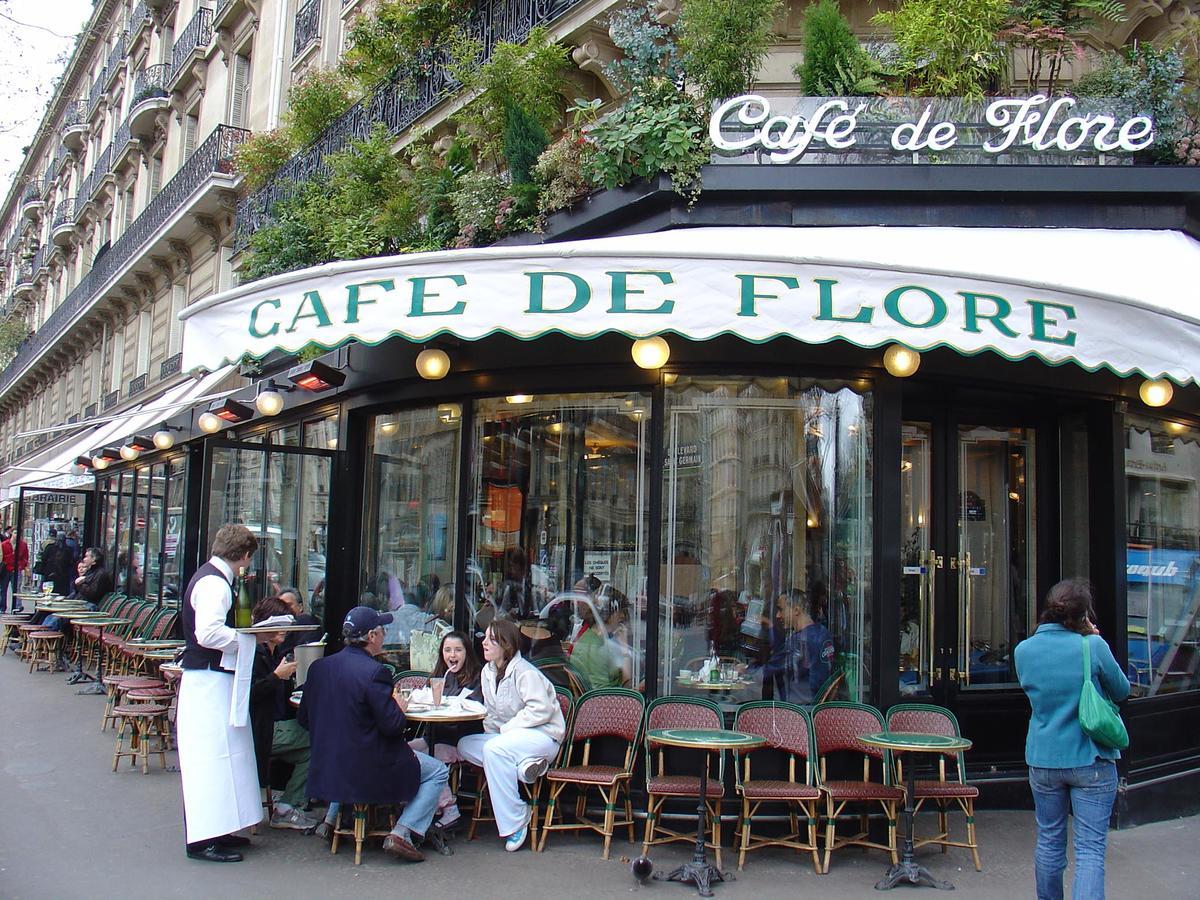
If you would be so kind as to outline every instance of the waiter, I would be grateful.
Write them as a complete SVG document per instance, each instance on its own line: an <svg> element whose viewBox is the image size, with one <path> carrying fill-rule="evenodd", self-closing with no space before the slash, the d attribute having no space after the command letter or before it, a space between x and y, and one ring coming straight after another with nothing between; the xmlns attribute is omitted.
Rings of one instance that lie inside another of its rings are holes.
<svg viewBox="0 0 1200 900"><path fill-rule="evenodd" d="M226 524L219 529L212 544L212 557L195 572L184 594L181 615L185 648L180 662L183 670L177 712L178 749L184 797L187 857L216 862L238 862L243 856L233 848L248 843L248 839L232 833L260 822L262 811L251 726L235 727L230 722L238 637L231 626L234 572L248 566L259 544L255 535L242 525Z"/></svg>

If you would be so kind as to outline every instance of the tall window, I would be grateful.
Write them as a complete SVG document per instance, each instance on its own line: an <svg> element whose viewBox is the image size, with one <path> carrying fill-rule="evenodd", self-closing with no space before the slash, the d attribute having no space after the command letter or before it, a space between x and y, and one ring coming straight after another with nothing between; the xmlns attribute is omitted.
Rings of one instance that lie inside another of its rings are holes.
<svg viewBox="0 0 1200 900"><path fill-rule="evenodd" d="M138 323L138 337L136 367L136 374L140 375L148 372L151 352L151 346L153 311L148 307L139 312Z"/></svg>
<svg viewBox="0 0 1200 900"><path fill-rule="evenodd" d="M111 338L112 343L111 366L108 391L118 391L123 379L125 331L124 326L114 326Z"/></svg>
<svg viewBox="0 0 1200 900"><path fill-rule="evenodd" d="M183 160L187 160L193 153L197 145L199 125L199 119L198 108L185 115L182 125L183 129Z"/></svg>
<svg viewBox="0 0 1200 900"><path fill-rule="evenodd" d="M840 697L866 699L870 625L871 543L870 395L841 382L782 378L680 377L667 389L660 573L660 693L701 693L729 703L768 698L807 703L835 683ZM692 686L713 653L719 658L721 691Z"/></svg>
<svg viewBox="0 0 1200 900"><path fill-rule="evenodd" d="M231 77L231 91L229 124L238 127L246 127L249 121L250 57L246 55L238 54L234 56Z"/></svg>
<svg viewBox="0 0 1200 900"><path fill-rule="evenodd" d="M173 284L171 288L168 330L168 346L167 355L172 356L181 351L182 345L183 324L179 317L186 305L187 290L184 284Z"/></svg>
<svg viewBox="0 0 1200 900"><path fill-rule="evenodd" d="M1126 472L1128 621L1129 675L1135 696L1150 696L1200 688L1200 494L1200 428L1179 422L1131 414L1126 415Z"/></svg>

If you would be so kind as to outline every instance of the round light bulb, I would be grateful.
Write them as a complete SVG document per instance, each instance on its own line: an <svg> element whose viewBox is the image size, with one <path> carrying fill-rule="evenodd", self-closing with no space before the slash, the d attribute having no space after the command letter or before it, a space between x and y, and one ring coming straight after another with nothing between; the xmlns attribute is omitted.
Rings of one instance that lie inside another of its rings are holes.
<svg viewBox="0 0 1200 900"><path fill-rule="evenodd" d="M660 336L635 340L631 347L631 353L634 363L644 369L659 369L669 360L670 348L666 340Z"/></svg>
<svg viewBox="0 0 1200 900"><path fill-rule="evenodd" d="M94 456L92 459L93 467L97 470L103 470L108 468L109 462L105 457L99 456Z"/></svg>
<svg viewBox="0 0 1200 900"><path fill-rule="evenodd" d="M140 456L140 452L136 447L126 444L121 447L119 451L121 458L126 461L134 461Z"/></svg>
<svg viewBox="0 0 1200 900"><path fill-rule="evenodd" d="M918 370L921 360L920 353L898 344L891 344L884 353L883 361L885 369L893 376L901 378L911 376Z"/></svg>
<svg viewBox="0 0 1200 900"><path fill-rule="evenodd" d="M1169 403L1173 396L1173 385L1165 379L1156 379L1143 382L1139 389L1139 396L1144 404L1151 407L1162 407Z"/></svg>
<svg viewBox="0 0 1200 900"><path fill-rule="evenodd" d="M155 432L152 438L155 447L160 450L167 450L172 448L175 442L173 434L169 430L163 429Z"/></svg>
<svg viewBox="0 0 1200 900"><path fill-rule="evenodd" d="M416 370L421 377L427 380L438 380L445 377L448 373L450 368L450 359L447 353L440 349L430 348L421 351L418 355L415 362Z"/></svg>
<svg viewBox="0 0 1200 900"><path fill-rule="evenodd" d="M219 417L212 413L206 411L198 417L197 424L201 431L208 434L212 434L222 429L222 423Z"/></svg>
<svg viewBox="0 0 1200 900"><path fill-rule="evenodd" d="M79 463L72 464L71 471L73 475L80 476L85 475L87 471L86 467Z"/></svg>
<svg viewBox="0 0 1200 900"><path fill-rule="evenodd" d="M255 407L262 415L270 417L278 415L283 410L285 401L283 395L279 392L273 389L268 389L258 393L255 402Z"/></svg>

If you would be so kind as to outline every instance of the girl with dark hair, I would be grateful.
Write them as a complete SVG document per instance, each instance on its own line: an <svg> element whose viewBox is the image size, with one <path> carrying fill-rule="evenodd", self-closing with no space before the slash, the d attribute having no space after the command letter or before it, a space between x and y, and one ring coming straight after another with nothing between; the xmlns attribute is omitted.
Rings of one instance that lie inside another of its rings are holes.
<svg viewBox="0 0 1200 900"><path fill-rule="evenodd" d="M522 656L519 649L521 636L518 626L509 620L496 619L486 630L483 642L485 663L481 679L485 708L484 733L466 736L459 741L458 750L465 759L484 768L498 831L505 840L505 850L512 852L520 849L528 838L531 809L521 798L518 781L532 783L546 771L565 734L565 721L553 686L540 671Z"/></svg>
<svg viewBox="0 0 1200 900"><path fill-rule="evenodd" d="M75 595L89 604L95 609L108 593L113 591L114 587L112 578L105 568L105 552L97 547L91 547L84 554L77 566L78 577L74 578L74 589Z"/></svg>
<svg viewBox="0 0 1200 900"><path fill-rule="evenodd" d="M1092 586L1084 579L1063 580L1050 589L1037 631L1015 649L1015 662L1020 683L1033 707L1026 743L1026 755L1038 829L1035 857L1036 896L1041 900L1062 900L1062 878L1066 863L1066 832L1068 813L1074 816L1074 865L1073 897L1104 900L1104 869L1108 824L1117 788L1116 760L1121 752L1096 743L1079 725L1079 701L1083 683L1083 646L1087 642L1090 658L1089 676L1097 688L1115 702L1129 695L1129 683L1094 624Z"/></svg>

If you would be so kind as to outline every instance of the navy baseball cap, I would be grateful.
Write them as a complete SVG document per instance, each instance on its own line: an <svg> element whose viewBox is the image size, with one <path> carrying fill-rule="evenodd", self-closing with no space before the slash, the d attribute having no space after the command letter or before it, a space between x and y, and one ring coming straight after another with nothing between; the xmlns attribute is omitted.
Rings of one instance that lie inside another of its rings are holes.
<svg viewBox="0 0 1200 900"><path fill-rule="evenodd" d="M391 613L382 613L372 608L364 606L359 606L354 608L347 614L343 624L342 632L345 639L355 639L364 637L371 631L376 628L393 622L393 617Z"/></svg>

